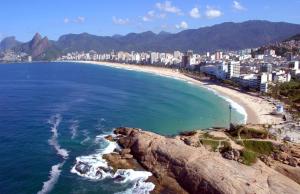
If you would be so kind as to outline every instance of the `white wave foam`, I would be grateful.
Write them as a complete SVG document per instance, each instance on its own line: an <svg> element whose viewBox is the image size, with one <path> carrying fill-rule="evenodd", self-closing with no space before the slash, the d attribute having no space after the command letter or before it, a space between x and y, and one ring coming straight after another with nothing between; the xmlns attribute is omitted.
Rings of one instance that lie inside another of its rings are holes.
<svg viewBox="0 0 300 194"><path fill-rule="evenodd" d="M146 182L147 179L151 176L152 176L152 173L145 171L135 171L131 169L126 170L122 169L120 169L115 173L114 178L118 177L122 180L118 182L121 183L131 182L134 183L132 187L126 190L127 191L118 192L115 194L149 194L155 187L155 185L154 184L150 182Z"/></svg>
<svg viewBox="0 0 300 194"><path fill-rule="evenodd" d="M54 147L54 148L57 152L57 154L61 156L65 159L67 159L69 155L67 150L61 147L58 142L57 140L58 136L58 127L62 119L60 114L57 114L52 117L51 118L48 123L52 125L51 128L52 136L48 141L50 145Z"/></svg>
<svg viewBox="0 0 300 194"><path fill-rule="evenodd" d="M86 138L80 142L80 144L84 144L89 141L90 141L91 138L89 136L89 131L85 129L84 131L83 129L83 136Z"/></svg>
<svg viewBox="0 0 300 194"><path fill-rule="evenodd" d="M38 192L36 193L39 194L45 194L50 192L53 188L56 183L57 182L61 172L61 167L62 167L64 163L59 163L61 164L57 164L53 166L52 167L50 173L49 180L43 183L43 185L42 189Z"/></svg>
<svg viewBox="0 0 300 194"><path fill-rule="evenodd" d="M148 177L152 176L152 173L145 171L135 171L131 169L119 169L114 173L113 169L108 165L107 161L103 159L103 154L108 154L114 152L115 149L120 149L116 142L112 142L108 141L104 138L107 135L100 135L96 137L95 142L104 143L107 145L103 148L96 151L99 153L86 156L81 156L76 158L76 163L71 170L71 172L83 177L90 179L97 180L102 180L106 178L111 178L117 183L123 184L128 182L133 183L133 187L130 188L125 191L127 193L149 193L154 189L155 185L149 182L145 182L148 178Z"/></svg>
<svg viewBox="0 0 300 194"><path fill-rule="evenodd" d="M222 95L215 90L209 87L202 85L204 86L199 86L213 93L226 101L230 104L233 109L239 113L244 116L244 121L243 119L242 124L246 124L248 115L244 107L234 101L229 98Z"/></svg>
<svg viewBox="0 0 300 194"><path fill-rule="evenodd" d="M75 139L77 135L77 131L79 127L79 123L78 120L73 120L71 126L70 127L71 139Z"/></svg>
<svg viewBox="0 0 300 194"><path fill-rule="evenodd" d="M75 173L80 176L91 179L100 180L101 180L107 177L112 177L112 169L108 166L107 162L103 159L103 155L106 154L111 153L119 146L114 142L110 142L105 139L103 135L101 135L96 137L96 139L100 139L97 141L107 144L106 148L96 150L100 153L96 154L94 154L87 156L81 156L76 158L76 164L71 170L72 173Z"/></svg>
<svg viewBox="0 0 300 194"><path fill-rule="evenodd" d="M244 116L243 124L246 124L248 115L247 114L247 113L243 106L240 105L234 101L230 99L220 95L219 96L224 99L228 102L229 102L233 109L237 111L239 113Z"/></svg>

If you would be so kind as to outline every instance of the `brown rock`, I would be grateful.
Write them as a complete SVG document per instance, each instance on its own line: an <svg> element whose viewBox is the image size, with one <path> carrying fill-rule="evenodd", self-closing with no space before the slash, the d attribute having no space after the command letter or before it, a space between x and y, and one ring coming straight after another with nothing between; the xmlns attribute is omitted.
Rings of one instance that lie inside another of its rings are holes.
<svg viewBox="0 0 300 194"><path fill-rule="evenodd" d="M293 158L294 157L289 157L287 160L289 165L295 167L296 167L298 163L297 159Z"/></svg>
<svg viewBox="0 0 300 194"><path fill-rule="evenodd" d="M121 156L123 159L132 159L133 157L133 155L129 154L125 154Z"/></svg>
<svg viewBox="0 0 300 194"><path fill-rule="evenodd" d="M270 168L263 163L259 161L252 166L247 166L232 160L227 160L214 153L208 151L201 147L196 148L191 146L186 145L183 141L172 138L168 138L149 132L141 131L133 129L130 133L124 129L120 132L127 135L127 139L119 141L124 148L131 148L131 154L148 170L152 172L158 177L163 177L162 182L167 177L173 178L181 187L191 194L202 193L221 193L225 194L238 193L258 193L263 194L268 193L289 194L300 193L300 185L283 175ZM252 183L247 185L244 183Z"/></svg>
<svg viewBox="0 0 300 194"><path fill-rule="evenodd" d="M232 150L231 150L224 152L222 155L223 157L229 160L234 160L234 154Z"/></svg>
<svg viewBox="0 0 300 194"><path fill-rule="evenodd" d="M123 149L120 151L120 153L121 155L130 154L131 150L127 148Z"/></svg>
<svg viewBox="0 0 300 194"><path fill-rule="evenodd" d="M281 146L280 144L280 151L288 153L286 152L289 152L289 149L287 145L282 144Z"/></svg>
<svg viewBox="0 0 300 194"><path fill-rule="evenodd" d="M300 168L298 167L296 168L288 165L284 165L284 164L279 163L275 166L275 170L288 177L293 180L299 184L300 184Z"/></svg>
<svg viewBox="0 0 300 194"><path fill-rule="evenodd" d="M105 139L109 141L113 141L113 136L111 135L107 135L109 136L105 136Z"/></svg>

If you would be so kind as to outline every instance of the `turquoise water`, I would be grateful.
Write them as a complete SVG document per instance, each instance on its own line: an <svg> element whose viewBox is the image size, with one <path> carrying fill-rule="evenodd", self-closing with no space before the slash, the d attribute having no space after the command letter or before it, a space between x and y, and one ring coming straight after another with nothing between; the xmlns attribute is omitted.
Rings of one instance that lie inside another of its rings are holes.
<svg viewBox="0 0 300 194"><path fill-rule="evenodd" d="M85 64L65 63L32 63L30 64L6 64L0 65L0 169L0 194L8 194L47 193L63 194L70 193L108 193L121 192L131 187L132 183L120 184L108 179L99 181L84 178L70 172L76 161L76 157L96 153L107 144L95 136L110 133L114 127L125 126L142 128L165 135L174 135L181 131L216 126L227 126L229 117L228 102L208 90L199 87L182 81L145 73ZM233 120L238 121L243 120L243 115L233 110ZM42 191L44 181L46 184Z"/></svg>

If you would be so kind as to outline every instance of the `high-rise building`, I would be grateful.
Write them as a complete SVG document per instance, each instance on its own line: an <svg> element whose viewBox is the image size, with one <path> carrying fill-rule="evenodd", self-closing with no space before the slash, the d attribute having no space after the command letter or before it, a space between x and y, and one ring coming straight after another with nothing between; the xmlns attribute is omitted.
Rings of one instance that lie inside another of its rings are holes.
<svg viewBox="0 0 300 194"><path fill-rule="evenodd" d="M221 60L223 57L223 53L219 51L215 53L215 60Z"/></svg>
<svg viewBox="0 0 300 194"><path fill-rule="evenodd" d="M268 63L265 63L261 64L261 69L260 69L262 73L272 73L272 64Z"/></svg>
<svg viewBox="0 0 300 194"><path fill-rule="evenodd" d="M264 51L264 55L272 56L276 56L276 54L275 50L272 49L268 49Z"/></svg>
<svg viewBox="0 0 300 194"><path fill-rule="evenodd" d="M289 63L289 68L293 70L298 70L299 68L299 61L293 61Z"/></svg>
<svg viewBox="0 0 300 194"><path fill-rule="evenodd" d="M240 75L240 62L236 61L231 61L230 63L229 61L228 68L228 78L239 77Z"/></svg>
<svg viewBox="0 0 300 194"><path fill-rule="evenodd" d="M32 62L32 56L28 56L28 62Z"/></svg>
<svg viewBox="0 0 300 194"><path fill-rule="evenodd" d="M150 63L153 64L157 63L159 58L158 55L158 53L156 52L151 52L150 55Z"/></svg>
<svg viewBox="0 0 300 194"><path fill-rule="evenodd" d="M174 58L180 59L181 57L181 52L179 51L174 51Z"/></svg>
<svg viewBox="0 0 300 194"><path fill-rule="evenodd" d="M193 51L191 50L187 51L182 57L182 62L181 66L182 68L186 68L188 67L195 62L194 59L193 55Z"/></svg>

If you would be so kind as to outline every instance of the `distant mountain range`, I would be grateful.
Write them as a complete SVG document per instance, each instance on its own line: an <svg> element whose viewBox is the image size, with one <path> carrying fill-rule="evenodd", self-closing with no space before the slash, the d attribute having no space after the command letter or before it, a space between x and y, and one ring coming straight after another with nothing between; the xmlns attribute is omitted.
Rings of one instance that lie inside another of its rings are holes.
<svg viewBox="0 0 300 194"><path fill-rule="evenodd" d="M69 34L61 36L57 41L51 41L46 37L43 38L37 33L32 40L26 43L22 43L18 41L13 37L8 37L1 41L0 46L0 50L12 49L16 51L21 51L32 55L36 59L50 59L64 53L75 51L87 51L94 50L98 52L108 52L112 50L119 51L147 51L170 52L175 50L184 51L191 49L196 52L200 52L218 50L235 50L258 47L276 42L285 40L294 35L300 33L300 25L282 22L273 22L257 20L245 21L247 22L238 23L228 22L208 27L204 27L197 29L191 29L182 31L178 33L174 33L163 32L156 34L150 31L139 33L131 33L126 35L104 36L97 36L86 33L78 34Z"/></svg>

